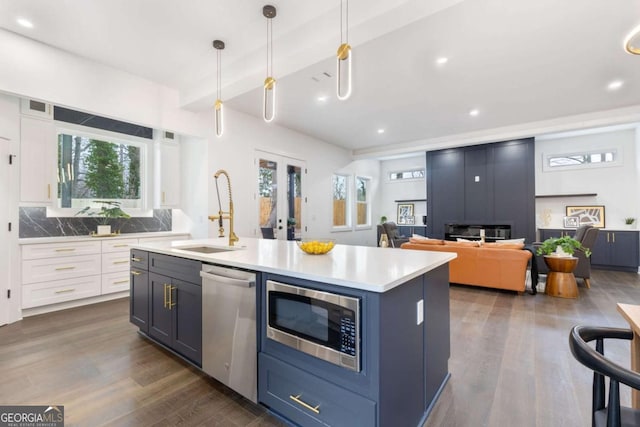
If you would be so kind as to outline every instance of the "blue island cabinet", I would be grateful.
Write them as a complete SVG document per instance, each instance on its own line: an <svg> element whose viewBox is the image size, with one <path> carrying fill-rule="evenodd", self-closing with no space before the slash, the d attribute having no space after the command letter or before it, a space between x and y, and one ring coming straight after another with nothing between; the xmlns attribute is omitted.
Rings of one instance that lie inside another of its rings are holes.
<svg viewBox="0 0 640 427"><path fill-rule="evenodd" d="M258 401L272 412L296 425L304 426L387 427L422 426L449 377L448 364L450 349L448 265L443 265L385 292L377 293L272 274L264 274L260 289L259 356ZM360 371L351 370L302 352L267 337L267 305L266 280L358 298L360 302Z"/></svg>

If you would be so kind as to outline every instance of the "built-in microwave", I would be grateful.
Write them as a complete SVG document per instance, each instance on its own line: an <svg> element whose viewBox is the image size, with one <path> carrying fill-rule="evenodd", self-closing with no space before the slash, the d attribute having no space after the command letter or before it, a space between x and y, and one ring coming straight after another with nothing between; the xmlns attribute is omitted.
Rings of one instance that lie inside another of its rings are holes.
<svg viewBox="0 0 640 427"><path fill-rule="evenodd" d="M266 333L268 338L300 351L340 366L360 372L360 298L315 290L267 280L266 285L267 298Z"/></svg>

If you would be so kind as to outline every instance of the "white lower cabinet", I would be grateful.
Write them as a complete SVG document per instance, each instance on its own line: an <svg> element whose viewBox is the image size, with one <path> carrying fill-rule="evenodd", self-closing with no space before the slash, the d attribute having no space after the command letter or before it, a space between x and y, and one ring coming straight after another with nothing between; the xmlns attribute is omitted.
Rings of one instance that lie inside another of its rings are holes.
<svg viewBox="0 0 640 427"><path fill-rule="evenodd" d="M64 242L27 244L22 245L22 308L27 309L86 298L130 291L130 247L141 241L160 241L185 240L190 238L189 233L179 235L146 237L142 238L109 238L90 240L65 240Z"/></svg>

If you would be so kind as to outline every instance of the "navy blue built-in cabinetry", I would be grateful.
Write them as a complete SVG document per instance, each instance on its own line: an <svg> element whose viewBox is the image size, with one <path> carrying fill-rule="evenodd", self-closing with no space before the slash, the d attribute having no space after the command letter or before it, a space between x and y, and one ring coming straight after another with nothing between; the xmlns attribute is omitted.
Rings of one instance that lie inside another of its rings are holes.
<svg viewBox="0 0 640 427"><path fill-rule="evenodd" d="M338 366L267 338L266 324L260 325L258 400L272 411L301 426L418 426L422 424L438 394L448 377L448 361L450 353L448 265L444 265L384 293L368 292L271 274L263 274L260 300L265 301L267 280L359 298L361 314L361 371L355 371ZM417 322L417 303L422 300L424 321ZM260 318L266 319L266 304L262 303Z"/></svg>
<svg viewBox="0 0 640 427"><path fill-rule="evenodd" d="M202 293L200 276L201 262L198 261L132 249L131 258L130 321L151 338L200 366L202 361Z"/></svg>
<svg viewBox="0 0 640 427"><path fill-rule="evenodd" d="M427 194L427 225L430 231L430 237L444 238L444 227L445 223L468 224L507 224L512 226L511 234L513 238L525 238L527 242L533 242L535 238L535 206L534 143L533 138L450 149L426 152Z"/></svg>
<svg viewBox="0 0 640 427"><path fill-rule="evenodd" d="M593 268L606 269L637 272L640 264L640 250L639 231L609 230L600 229L596 241L593 247L590 261ZM541 242L552 237L573 236L576 230L570 229L540 229L539 232Z"/></svg>

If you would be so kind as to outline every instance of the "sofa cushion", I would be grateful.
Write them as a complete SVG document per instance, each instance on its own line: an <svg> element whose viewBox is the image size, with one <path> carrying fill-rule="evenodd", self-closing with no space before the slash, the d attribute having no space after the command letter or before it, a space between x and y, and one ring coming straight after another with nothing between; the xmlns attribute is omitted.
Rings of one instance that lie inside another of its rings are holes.
<svg viewBox="0 0 640 427"><path fill-rule="evenodd" d="M408 240L412 243L422 244L427 245L443 245L444 241L440 239L437 239L425 238L424 237L420 238L412 237Z"/></svg>
<svg viewBox="0 0 640 427"><path fill-rule="evenodd" d="M445 241L444 244L445 246L460 247L479 247L479 242L469 241Z"/></svg>
<svg viewBox="0 0 640 427"><path fill-rule="evenodd" d="M492 242L490 243L486 243L481 247L485 248L489 248L510 249L518 249L520 250L524 248L524 243L512 243L496 242Z"/></svg>

